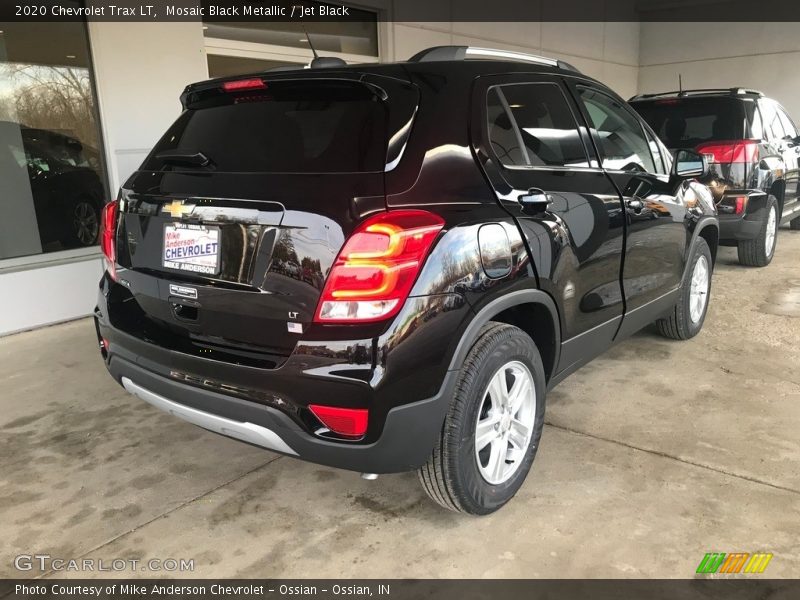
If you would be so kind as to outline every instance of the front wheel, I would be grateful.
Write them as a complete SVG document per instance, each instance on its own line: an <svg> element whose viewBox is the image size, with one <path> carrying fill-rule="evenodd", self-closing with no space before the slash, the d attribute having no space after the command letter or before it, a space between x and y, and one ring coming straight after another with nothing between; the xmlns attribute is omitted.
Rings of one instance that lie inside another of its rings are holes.
<svg viewBox="0 0 800 600"><path fill-rule="evenodd" d="M656 321L657 329L662 336L678 340L686 340L695 336L701 330L707 313L711 282L712 266L712 259L710 249L705 239L698 237L695 242L688 266L686 274L680 288L678 301L672 310L667 316Z"/></svg>
<svg viewBox="0 0 800 600"><path fill-rule="evenodd" d="M541 357L532 339L519 328L491 321L484 328L466 359L458 377L455 393L438 440L428 462L419 469L420 480L427 494L440 505L454 511L483 516L496 511L511 499L522 485L534 459L543 428L545 401L545 377Z"/></svg>
<svg viewBox="0 0 800 600"><path fill-rule="evenodd" d="M766 217L756 238L749 240L738 241L738 256L740 264L748 266L763 267L768 265L773 258L777 240L778 228L780 220L778 212L778 205L776 199L772 196L768 196L766 211Z"/></svg>

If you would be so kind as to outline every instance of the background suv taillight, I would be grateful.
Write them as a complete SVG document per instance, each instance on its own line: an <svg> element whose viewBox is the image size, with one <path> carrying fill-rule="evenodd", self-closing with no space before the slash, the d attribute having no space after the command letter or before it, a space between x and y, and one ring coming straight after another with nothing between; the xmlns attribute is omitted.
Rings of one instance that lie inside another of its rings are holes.
<svg viewBox="0 0 800 600"><path fill-rule="evenodd" d="M370 218L360 225L347 240L329 273L315 316L315 321L327 323L345 323L379 321L397 313L405 300L434 241L445 224L442 218L430 212L419 210L398 210L384 213Z"/></svg>
<svg viewBox="0 0 800 600"><path fill-rule="evenodd" d="M118 213L118 201L115 200L108 203L103 207L101 218L101 228L100 245L105 258L106 268L113 280L116 280L116 260L115 237Z"/></svg>
<svg viewBox="0 0 800 600"><path fill-rule="evenodd" d="M753 140L731 140L729 141L717 141L700 144L696 149L697 152L706 156L709 163L724 164L744 163L749 164L755 163L758 152L758 142Z"/></svg>

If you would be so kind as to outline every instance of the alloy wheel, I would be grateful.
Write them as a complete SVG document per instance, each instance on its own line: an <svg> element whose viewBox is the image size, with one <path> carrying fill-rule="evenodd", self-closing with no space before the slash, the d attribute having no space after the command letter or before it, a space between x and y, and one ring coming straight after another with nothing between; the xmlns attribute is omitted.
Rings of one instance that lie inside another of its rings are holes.
<svg viewBox="0 0 800 600"><path fill-rule="evenodd" d="M703 316L707 302L708 297L710 269L706 257L701 255L696 262L692 273L691 280L689 307L690 316L692 323L698 323Z"/></svg>
<svg viewBox="0 0 800 600"><path fill-rule="evenodd" d="M510 361L496 371L484 393L475 429L475 454L480 474L489 483L495 485L508 481L524 461L533 431L536 412L536 393L532 375L527 366L518 361Z"/></svg>
<svg viewBox="0 0 800 600"><path fill-rule="evenodd" d="M768 218L765 239L765 252L767 257L770 257L773 251L777 233L777 215L775 207L771 206Z"/></svg>
<svg viewBox="0 0 800 600"><path fill-rule="evenodd" d="M94 244L97 240L99 225L96 211L90 203L85 201L81 201L76 204L73 213L73 224L75 235L78 240L82 245L87 246Z"/></svg>

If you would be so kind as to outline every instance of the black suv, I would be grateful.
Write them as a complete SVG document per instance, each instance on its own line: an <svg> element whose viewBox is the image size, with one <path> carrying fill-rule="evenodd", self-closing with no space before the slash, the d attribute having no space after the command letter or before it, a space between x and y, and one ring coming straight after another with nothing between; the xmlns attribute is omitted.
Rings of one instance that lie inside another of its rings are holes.
<svg viewBox="0 0 800 600"><path fill-rule="evenodd" d="M712 169L704 181L714 193L720 218L721 245L737 245L740 264L762 267L770 263L775 251L778 227L788 221L792 229L800 229L800 191L798 187L798 162L800 158L800 134L784 108L758 91L741 88L706 90L688 90L636 96L630 102L671 150L690 148L706 156Z"/></svg>
<svg viewBox="0 0 800 600"><path fill-rule="evenodd" d="M521 485L533 461L543 427L546 390L622 338L653 322L668 338L689 339L703 327L719 226L710 192L692 179L707 170L700 155L686 150L675 160L627 104L605 86L554 60L457 46L427 50L405 63L269 72L191 84L182 95L184 111L104 212L103 247L107 260L95 314L101 353L112 376L137 397L201 427L298 458L373 475L418 469L426 493L446 508L476 514L492 513L510 499Z"/></svg>

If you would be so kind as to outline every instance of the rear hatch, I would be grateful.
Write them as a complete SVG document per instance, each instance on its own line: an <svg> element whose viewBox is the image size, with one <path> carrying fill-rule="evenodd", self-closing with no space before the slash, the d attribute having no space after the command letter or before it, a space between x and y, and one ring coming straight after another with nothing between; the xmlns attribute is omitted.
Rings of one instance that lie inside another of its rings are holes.
<svg viewBox="0 0 800 600"><path fill-rule="evenodd" d="M186 109L121 191L117 247L118 277L130 306L124 309L138 318L115 319L127 329L138 328L152 338L169 333L212 347L288 355L311 322L328 271L349 233L366 215L385 210L384 171L397 153L398 132L413 119L417 96L410 84L390 78L346 72L322 76L284 76L273 79L258 77L226 83L218 81L189 87L182 98Z"/></svg>
<svg viewBox="0 0 800 600"><path fill-rule="evenodd" d="M756 162L758 140L751 139L751 126L756 108L753 101L727 96L710 95L697 97L674 97L632 102L632 106L639 112L673 154L680 149L693 149L705 155L710 163L710 176L707 182L718 202L727 190L741 190L747 187L747 182Z"/></svg>

